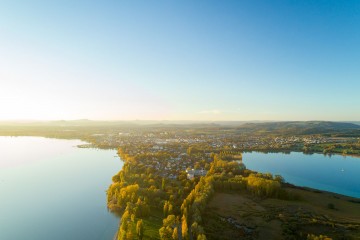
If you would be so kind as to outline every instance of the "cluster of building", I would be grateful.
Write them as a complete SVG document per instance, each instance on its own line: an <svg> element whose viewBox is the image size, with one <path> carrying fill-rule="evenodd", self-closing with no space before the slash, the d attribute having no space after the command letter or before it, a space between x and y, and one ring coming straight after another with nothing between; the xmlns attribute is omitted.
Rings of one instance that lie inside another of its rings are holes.
<svg viewBox="0 0 360 240"><path fill-rule="evenodd" d="M93 137L97 146L112 147L114 148L126 146L128 154L134 156L138 154L167 154L166 161L161 161L155 157L146 162L147 166L156 169L163 177L172 178L176 178L180 171L185 171L189 179L206 175L207 171L207 164L211 161L210 154L212 152L216 153L229 150L240 151L285 151L301 150L306 144L318 144L336 142L341 142L343 139L326 137L318 135L300 136L280 136L243 134L233 130L206 129L200 128L185 129L174 127L165 127L131 128L117 132L113 132L105 134L95 134ZM201 154L191 154L187 153L188 148L195 147L202 150Z"/></svg>

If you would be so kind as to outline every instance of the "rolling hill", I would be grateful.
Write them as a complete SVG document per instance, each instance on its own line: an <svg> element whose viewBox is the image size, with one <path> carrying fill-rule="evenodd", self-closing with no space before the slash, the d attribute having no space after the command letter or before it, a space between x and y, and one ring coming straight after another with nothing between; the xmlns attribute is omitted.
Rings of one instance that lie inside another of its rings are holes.
<svg viewBox="0 0 360 240"><path fill-rule="evenodd" d="M347 133L345 134L353 133L360 134L360 125L352 123L342 122L318 121L293 121L289 122L277 122L255 123L246 123L238 127L238 130L242 132L257 133L269 133L291 135L300 135L334 133Z"/></svg>

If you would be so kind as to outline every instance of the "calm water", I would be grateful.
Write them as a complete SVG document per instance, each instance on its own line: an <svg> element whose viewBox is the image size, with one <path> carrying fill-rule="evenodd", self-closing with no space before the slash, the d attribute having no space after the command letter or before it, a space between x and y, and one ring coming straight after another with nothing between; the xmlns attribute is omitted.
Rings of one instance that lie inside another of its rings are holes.
<svg viewBox="0 0 360 240"><path fill-rule="evenodd" d="M247 168L261 172L269 172L273 174L279 174L283 176L287 182L297 185L310 187L314 188L338 193L346 195L360 198L360 158L338 155L334 155L330 157L320 154L306 155L302 153L294 152L290 154L272 153L267 154L254 152L252 153L243 153L243 161Z"/></svg>
<svg viewBox="0 0 360 240"><path fill-rule="evenodd" d="M107 211L106 204L106 190L111 182L111 177L122 167L122 163L116 155L116 151L112 150L81 149L76 147L82 141L70 140L62 140L31 137L0 137L0 240L16 240L20 239L35 240L73 240L112 239L117 230L119 219Z"/></svg>

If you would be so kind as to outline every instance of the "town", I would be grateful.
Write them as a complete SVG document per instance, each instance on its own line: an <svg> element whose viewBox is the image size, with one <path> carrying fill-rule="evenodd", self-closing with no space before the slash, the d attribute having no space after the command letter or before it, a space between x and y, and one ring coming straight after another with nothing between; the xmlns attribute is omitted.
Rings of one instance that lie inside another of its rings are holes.
<svg viewBox="0 0 360 240"><path fill-rule="evenodd" d="M113 211L122 213L122 219L117 236L118 240L133 239L135 235L139 239L222 239L214 229L213 220L225 221L228 229L235 229L236 238L252 239L262 232L248 222L238 222L232 217L211 215L209 222L203 218L212 212L206 207L216 192L217 198L221 192L239 194L247 199L262 199L273 198L282 201L298 201L307 190L297 188L286 183L281 176L264 173L259 173L246 168L242 161L242 153L246 151L277 151L281 152L298 151L309 153L309 148L321 146L333 146L322 151L323 154L332 154L331 151L342 146L347 147L351 146L352 151L357 151L359 147L358 138L349 138L317 135L301 136L251 136L251 134L240 134L233 130L224 130L204 128L191 128L177 129L170 127L133 128L122 132L101 135L97 134L95 140L89 147L94 146L109 148L117 146L119 155L125 162L123 169L113 177L113 182L108 191L108 207ZM285 239L296 238L303 234L307 235L308 239L332 239L325 236L318 236L313 234L311 226L307 228L310 219L319 219L315 222L323 227L331 225L335 236L344 236L341 220L322 220L323 215L313 212L309 215L308 210L297 210L303 217L297 220L296 225L288 225L291 216L288 211L295 211L291 208L267 214L267 218L282 222L281 234ZM358 230L360 225L353 223L354 230ZM231 194L225 197L232 199ZM331 210L334 205L329 205Z"/></svg>
<svg viewBox="0 0 360 240"><path fill-rule="evenodd" d="M246 239L354 239L360 234L359 216L360 208L359 199L330 192L289 184L282 176L265 172L258 172L246 166L244 156L247 152L280 153L289 154L293 152L330 156L334 155L353 156L360 156L360 126L348 123L318 122L293 122L246 124L229 123L225 124L204 123L198 124L139 124L116 122L70 122L72 121L37 125L22 125L0 126L0 136L35 136L64 139L81 139L79 148L91 148L82 150L91 150L107 149L116 150L122 165L121 169L113 169L118 173L108 179L113 181L106 191L106 203L108 210L122 218L114 239L118 240L143 239L179 240Z"/></svg>

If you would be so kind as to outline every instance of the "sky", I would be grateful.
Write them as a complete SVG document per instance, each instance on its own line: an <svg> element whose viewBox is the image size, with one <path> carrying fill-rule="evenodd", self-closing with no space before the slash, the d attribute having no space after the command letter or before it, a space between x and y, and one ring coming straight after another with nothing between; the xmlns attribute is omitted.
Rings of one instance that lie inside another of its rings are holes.
<svg viewBox="0 0 360 240"><path fill-rule="evenodd" d="M360 1L303 0L293 1L228 0L224 1L201 0L167 1L160 0L152 1L145 0L123 1L107 0L103 1L79 0L28 1L4 0L0 2L0 120L63 120L82 119L105 120L263 120L313 120L360 121Z"/></svg>

